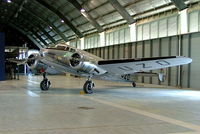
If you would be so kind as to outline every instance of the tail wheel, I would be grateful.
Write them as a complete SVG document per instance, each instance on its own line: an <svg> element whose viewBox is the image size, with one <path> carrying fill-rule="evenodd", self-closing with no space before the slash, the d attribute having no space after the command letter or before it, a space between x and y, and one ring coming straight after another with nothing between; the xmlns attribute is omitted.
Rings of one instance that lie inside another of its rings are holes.
<svg viewBox="0 0 200 134"><path fill-rule="evenodd" d="M45 80L41 81L40 86L41 90L44 91L45 91L49 90L51 84L49 80L47 79L43 79Z"/></svg>
<svg viewBox="0 0 200 134"><path fill-rule="evenodd" d="M132 82L132 86L135 87L136 87L136 83L134 82Z"/></svg>
<svg viewBox="0 0 200 134"><path fill-rule="evenodd" d="M92 94L93 92L94 83L91 81L86 81L83 87L84 92L87 94Z"/></svg>

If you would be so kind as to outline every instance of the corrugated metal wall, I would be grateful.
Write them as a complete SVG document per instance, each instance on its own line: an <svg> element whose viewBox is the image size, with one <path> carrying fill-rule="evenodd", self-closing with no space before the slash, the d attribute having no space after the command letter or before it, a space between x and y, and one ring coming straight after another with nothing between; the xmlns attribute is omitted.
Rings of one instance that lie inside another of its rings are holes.
<svg viewBox="0 0 200 134"><path fill-rule="evenodd" d="M174 36L149 40L142 41L130 43L121 44L117 45L109 46L98 48L88 49L87 51L91 52L92 53L105 59L111 59L132 58L151 57L170 56L175 55L179 55L179 44L179 37L181 44L180 49L180 53L182 56L186 56L190 57L194 60L193 61L191 65L185 65L181 67L181 75L180 80L182 87L200 88L200 37L200 33L190 33L190 34L178 36ZM165 81L166 82L159 82L157 78L155 77L150 78L148 77L142 77L138 78L138 82L140 82L158 84L173 86L177 86L178 82L178 67L174 67L166 69L167 77ZM152 72L158 72L161 70L155 70Z"/></svg>

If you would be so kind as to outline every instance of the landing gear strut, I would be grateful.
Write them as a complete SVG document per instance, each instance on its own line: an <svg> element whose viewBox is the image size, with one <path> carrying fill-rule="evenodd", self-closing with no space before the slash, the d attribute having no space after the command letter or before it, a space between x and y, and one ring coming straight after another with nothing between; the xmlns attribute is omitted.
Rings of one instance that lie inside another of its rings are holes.
<svg viewBox="0 0 200 134"><path fill-rule="evenodd" d="M50 81L46 78L46 72L44 72L43 75L43 79L40 84L40 87L42 91L46 91L49 90L50 85L51 85Z"/></svg>
<svg viewBox="0 0 200 134"><path fill-rule="evenodd" d="M135 87L136 87L136 83L134 82L132 82L132 86Z"/></svg>
<svg viewBox="0 0 200 134"><path fill-rule="evenodd" d="M86 94L92 94L93 92L94 83L92 81L90 76L87 81L85 83L83 87L83 89Z"/></svg>

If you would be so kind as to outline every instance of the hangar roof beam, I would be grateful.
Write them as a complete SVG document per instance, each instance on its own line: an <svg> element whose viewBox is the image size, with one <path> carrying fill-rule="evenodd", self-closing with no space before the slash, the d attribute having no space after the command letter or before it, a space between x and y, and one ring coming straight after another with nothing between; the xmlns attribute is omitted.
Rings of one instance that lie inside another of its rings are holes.
<svg viewBox="0 0 200 134"><path fill-rule="evenodd" d="M56 43L55 39L51 36L50 37L49 33L44 30L44 27L43 29L41 25L38 25L39 29L51 40L55 45Z"/></svg>
<svg viewBox="0 0 200 134"><path fill-rule="evenodd" d="M24 7L24 4L28 3L27 2L27 0L23 0L16 10L13 15L14 18L18 17L18 13L21 12Z"/></svg>
<svg viewBox="0 0 200 134"><path fill-rule="evenodd" d="M47 42L40 37L40 35L38 35L38 33L34 31L34 28L31 32L42 42L45 46L48 46Z"/></svg>
<svg viewBox="0 0 200 134"><path fill-rule="evenodd" d="M8 22L10 26L17 30L29 38L34 44L40 48L42 48L42 46L32 37L26 32L21 28L19 28L19 27L14 24L16 23L12 23Z"/></svg>
<svg viewBox="0 0 200 134"><path fill-rule="evenodd" d="M171 3L175 3L174 4L177 8L179 11L183 10L187 8L187 6L184 2L183 0L170 0L173 2Z"/></svg>
<svg viewBox="0 0 200 134"><path fill-rule="evenodd" d="M30 23L35 27L38 27L40 31L44 33L52 42L53 43L55 44L56 42L53 37L49 35L49 33L45 31L45 29L41 26L42 25L37 23L39 25L36 25L36 23ZM27 21L31 21L29 17L26 15L24 16L29 20ZM24 20L26 20L25 18Z"/></svg>
<svg viewBox="0 0 200 134"><path fill-rule="evenodd" d="M26 22L26 25L28 23L29 25L33 25L32 26L37 28L47 36L47 38L51 40L53 44L54 43L55 45L56 41L53 39L54 38L50 36L49 33L44 30L44 27L43 29L41 25L37 23L37 26L35 22L31 23L29 23L31 21L29 17L26 15L23 16L27 18L28 19L22 19L24 18L20 19Z"/></svg>
<svg viewBox="0 0 200 134"><path fill-rule="evenodd" d="M29 14L31 15L42 22L48 26L50 26L63 40L67 42L68 41L67 37L54 26L51 22L46 19L44 20L45 19L41 17L36 15L34 12L30 12L27 8L25 11Z"/></svg>
<svg viewBox="0 0 200 134"><path fill-rule="evenodd" d="M76 35L80 38L84 37L83 36L83 34L69 21L61 12L50 5L44 1L42 0L36 0L36 1L51 11L57 15L63 20L65 24L69 26Z"/></svg>
<svg viewBox="0 0 200 134"><path fill-rule="evenodd" d="M30 25L27 21L21 20L20 21L25 25L26 25L26 28L28 28L30 32L34 35L46 46L48 45L46 41L42 39L38 33L33 30L35 30L33 24L30 23ZM22 21L23 21L24 22L22 22ZM30 26L31 26L31 27L30 28ZM21 28L22 28L22 27L21 26Z"/></svg>
<svg viewBox="0 0 200 134"><path fill-rule="evenodd" d="M68 40L66 36L61 32L50 22L46 19L43 18L38 15L35 14L35 12L28 11L30 10L24 7L23 8L24 10L22 11L24 11L32 16L38 20L39 20L43 23L52 28L52 31L53 29L56 33L57 34L65 41L67 42ZM16 2L15 4L19 6Z"/></svg>
<svg viewBox="0 0 200 134"><path fill-rule="evenodd" d="M110 3L119 13L128 23L129 24L131 24L135 22L135 21L126 10L117 0L108 0Z"/></svg>
<svg viewBox="0 0 200 134"><path fill-rule="evenodd" d="M38 38L40 40L40 42L42 42L44 45L42 45L44 48L45 46L49 45L46 43L46 41L43 40L36 32L34 32L34 29L30 27L30 24L24 21L24 20L18 20L21 21L17 26L20 27L21 29L24 29L26 32L27 30L25 30L25 28L27 28L29 33L29 32L36 36L36 38ZM17 22L15 21L15 24L17 24ZM24 24L26 27L23 27ZM23 24L23 25L20 24ZM44 45L46 45L44 46ZM22 22L23 21L23 22Z"/></svg>
<svg viewBox="0 0 200 134"><path fill-rule="evenodd" d="M93 17L83 8L77 0L67 0L78 10L79 10L84 17L99 31L97 32L103 32L103 29Z"/></svg>

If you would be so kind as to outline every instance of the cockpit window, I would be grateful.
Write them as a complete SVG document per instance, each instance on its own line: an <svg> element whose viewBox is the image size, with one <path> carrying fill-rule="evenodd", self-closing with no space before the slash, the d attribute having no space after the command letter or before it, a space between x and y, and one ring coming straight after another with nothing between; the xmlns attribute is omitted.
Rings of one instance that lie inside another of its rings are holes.
<svg viewBox="0 0 200 134"><path fill-rule="evenodd" d="M57 46L56 49L59 50L65 50L66 47L64 46Z"/></svg>
<svg viewBox="0 0 200 134"><path fill-rule="evenodd" d="M72 53L76 52L76 50L72 48L71 47L70 52L72 52Z"/></svg>
<svg viewBox="0 0 200 134"><path fill-rule="evenodd" d="M76 50L75 48L71 48L70 46L59 45L55 47L50 47L46 49L50 49L57 50L69 51L73 53L77 51Z"/></svg>

